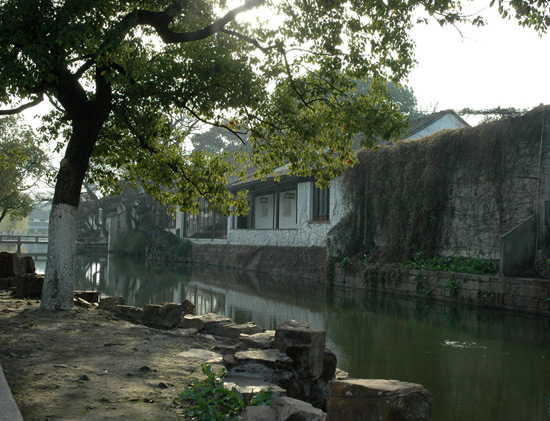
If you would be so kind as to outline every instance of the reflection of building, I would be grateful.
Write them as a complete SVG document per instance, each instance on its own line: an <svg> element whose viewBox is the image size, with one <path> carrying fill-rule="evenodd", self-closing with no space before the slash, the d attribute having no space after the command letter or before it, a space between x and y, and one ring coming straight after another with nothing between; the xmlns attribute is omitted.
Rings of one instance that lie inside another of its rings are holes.
<svg viewBox="0 0 550 421"><path fill-rule="evenodd" d="M48 236L49 216L51 208L51 204L47 204L33 210L28 217L28 235L35 235Z"/></svg>

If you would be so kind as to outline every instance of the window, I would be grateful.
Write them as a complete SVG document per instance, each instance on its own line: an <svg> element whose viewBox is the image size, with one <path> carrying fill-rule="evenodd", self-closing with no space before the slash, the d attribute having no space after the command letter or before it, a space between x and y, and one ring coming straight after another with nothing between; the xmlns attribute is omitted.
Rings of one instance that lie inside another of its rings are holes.
<svg viewBox="0 0 550 421"><path fill-rule="evenodd" d="M312 217L312 221L329 221L330 197L330 192L329 188L324 188L322 189L314 187L313 190L313 203L312 210L313 208Z"/></svg>

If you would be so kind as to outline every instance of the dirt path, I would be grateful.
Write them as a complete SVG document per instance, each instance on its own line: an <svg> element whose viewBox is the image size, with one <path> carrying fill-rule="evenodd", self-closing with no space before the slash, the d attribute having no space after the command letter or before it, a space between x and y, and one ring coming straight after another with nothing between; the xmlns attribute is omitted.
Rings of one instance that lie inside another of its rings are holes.
<svg viewBox="0 0 550 421"><path fill-rule="evenodd" d="M178 329L168 331L154 329L120 320L108 312L95 308L77 308L73 311L53 312L40 310L38 300L14 300L6 292L0 290L0 363L25 420L96 420L111 419L152 420L181 419L182 407L173 401L192 377L201 377L201 360L181 357L177 354L192 348L213 350L230 345L227 341L222 343L211 336ZM216 370L222 367L213 363Z"/></svg>

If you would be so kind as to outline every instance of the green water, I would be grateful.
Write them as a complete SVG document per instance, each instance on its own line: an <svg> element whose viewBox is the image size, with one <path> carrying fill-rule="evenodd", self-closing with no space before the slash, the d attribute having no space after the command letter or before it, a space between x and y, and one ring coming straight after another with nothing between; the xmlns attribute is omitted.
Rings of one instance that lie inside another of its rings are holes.
<svg viewBox="0 0 550 421"><path fill-rule="evenodd" d="M291 318L308 322L311 327L327 330L327 344L338 356L339 366L355 377L395 379L423 384L434 396L433 420L550 420L550 325L548 321L499 313L390 298L380 298L337 291L327 291L321 283L301 279L275 278L265 274L243 273L227 269L189 268L147 268L141 261L111 258L91 260L80 257L77 263L77 289L97 289L108 295L124 296L128 304L141 306L145 304L188 299L194 302L198 313L215 312L229 316L238 322L253 320L265 328L275 328L280 322Z"/></svg>

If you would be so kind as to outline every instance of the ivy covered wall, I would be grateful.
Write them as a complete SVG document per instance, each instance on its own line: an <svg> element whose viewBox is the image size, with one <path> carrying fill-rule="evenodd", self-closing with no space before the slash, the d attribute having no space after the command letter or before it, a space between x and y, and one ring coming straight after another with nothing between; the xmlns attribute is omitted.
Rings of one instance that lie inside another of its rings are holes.
<svg viewBox="0 0 550 421"><path fill-rule="evenodd" d="M360 253L377 253L391 262L410 258L415 253L421 251L427 256L446 255L500 259L500 237L532 214L538 214L539 247L544 244L547 236L547 225L545 221L545 180L549 165L546 165L549 129L544 136L543 127L550 118L550 107L539 107L521 117L484 124L476 127L443 132L415 141L400 142L373 150L362 150L358 153L359 163L344 174L345 197L352 211L329 233L329 254L334 257L348 256Z"/></svg>

